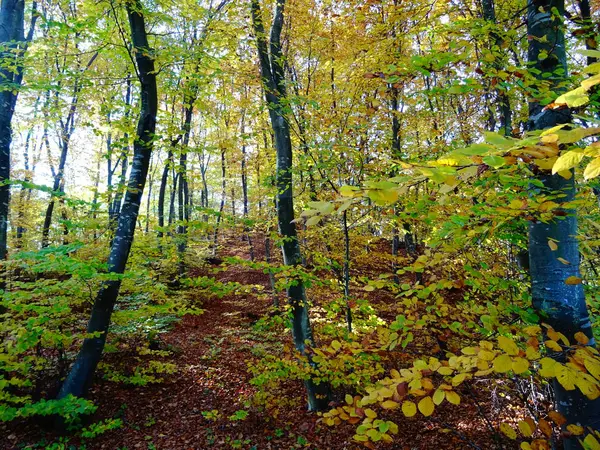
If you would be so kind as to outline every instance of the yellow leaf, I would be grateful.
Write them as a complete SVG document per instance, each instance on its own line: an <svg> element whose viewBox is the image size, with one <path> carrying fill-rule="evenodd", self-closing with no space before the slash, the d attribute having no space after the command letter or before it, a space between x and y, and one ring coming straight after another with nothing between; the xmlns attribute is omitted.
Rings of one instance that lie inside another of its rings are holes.
<svg viewBox="0 0 600 450"><path fill-rule="evenodd" d="M351 395L347 394L345 396L345 400L348 405L352 405L354 401L353 397Z"/></svg>
<svg viewBox="0 0 600 450"><path fill-rule="evenodd" d="M460 396L454 391L447 391L446 393L446 397L447 401L455 405L459 405L460 403Z"/></svg>
<svg viewBox="0 0 600 450"><path fill-rule="evenodd" d="M584 428L575 424L570 424L566 427L568 431L574 435L582 435L584 432Z"/></svg>
<svg viewBox="0 0 600 450"><path fill-rule="evenodd" d="M453 386L457 386L461 384L467 377L467 374L465 373L458 373L452 380L452 384Z"/></svg>
<svg viewBox="0 0 600 450"><path fill-rule="evenodd" d="M369 418L374 419L376 416L377 418L377 413L371 409L370 408L366 408L364 411L365 415Z"/></svg>
<svg viewBox="0 0 600 450"><path fill-rule="evenodd" d="M558 245L552 240L548 240L548 244L549 248L553 251L556 251L558 249Z"/></svg>
<svg viewBox="0 0 600 450"><path fill-rule="evenodd" d="M417 407L415 403L411 401L404 401L402 405L402 411L405 417L412 417L416 414L417 410Z"/></svg>
<svg viewBox="0 0 600 450"><path fill-rule="evenodd" d="M546 347L554 351L560 352L562 349L559 344L554 341L550 340L546 340L545 343Z"/></svg>
<svg viewBox="0 0 600 450"><path fill-rule="evenodd" d="M511 370L512 368L512 360L510 356L508 355L500 355L494 359L493 364L494 371L498 372L499 373L505 373Z"/></svg>
<svg viewBox="0 0 600 450"><path fill-rule="evenodd" d="M499 336L498 338L498 342L499 346L503 351L509 355L514 356L518 354L519 350L516 344L512 339L505 336Z"/></svg>
<svg viewBox="0 0 600 450"><path fill-rule="evenodd" d="M449 367L445 366L442 366L437 369L437 372L442 375L450 375L453 373L453 369Z"/></svg>
<svg viewBox="0 0 600 450"><path fill-rule="evenodd" d="M583 441L584 447L587 450L600 450L600 444L596 438L591 434L588 434Z"/></svg>
<svg viewBox="0 0 600 450"><path fill-rule="evenodd" d="M586 93L586 88L582 86L562 95L558 97L555 101L556 104L566 104L571 108L578 107L584 105L589 102L589 98Z"/></svg>
<svg viewBox="0 0 600 450"><path fill-rule="evenodd" d="M446 395L445 391L439 388L434 392L433 397L433 401L435 404L436 405L440 405L443 401Z"/></svg>
<svg viewBox="0 0 600 450"><path fill-rule="evenodd" d="M523 436L527 437L531 437L534 431L531 427L531 426L527 421L523 420L518 423L519 432L520 431Z"/></svg>
<svg viewBox="0 0 600 450"><path fill-rule="evenodd" d="M532 336L537 336L541 331L541 330L540 326L536 325L532 325L532 326L525 327L523 330L527 335Z"/></svg>
<svg viewBox="0 0 600 450"><path fill-rule="evenodd" d="M391 400L387 400L382 403L381 404L382 407L386 409L395 409L399 407L400 406L399 403Z"/></svg>
<svg viewBox="0 0 600 450"><path fill-rule="evenodd" d="M563 264L566 265L570 265L570 262L567 260L561 257L558 257L557 260Z"/></svg>
<svg viewBox="0 0 600 450"><path fill-rule="evenodd" d="M570 276L565 280L565 284L570 285L576 285L581 283L582 281L583 280L579 277L575 276Z"/></svg>
<svg viewBox="0 0 600 450"><path fill-rule="evenodd" d="M419 401L418 408L421 413L426 417L432 415L434 410L435 406L431 398L432 397L426 396Z"/></svg>
<svg viewBox="0 0 600 450"><path fill-rule="evenodd" d="M532 450L532 449L531 445L527 442L522 442L520 445L521 450Z"/></svg>
<svg viewBox="0 0 600 450"><path fill-rule="evenodd" d="M559 364L554 360L550 358L546 357L540 360L541 367L539 371L540 375L546 378L552 378L556 376L556 366Z"/></svg>
<svg viewBox="0 0 600 450"><path fill-rule="evenodd" d="M500 426L500 431L508 437L513 440L517 439L517 434L515 430L509 425L506 423L502 423Z"/></svg>
<svg viewBox="0 0 600 450"><path fill-rule="evenodd" d="M595 158L589 163L584 171L584 178L587 180L597 177L600 173L600 158Z"/></svg>
<svg viewBox="0 0 600 450"><path fill-rule="evenodd" d="M561 364L556 364L556 377L558 381L565 389L570 391L575 389L575 384L577 380L577 375L576 371L569 367Z"/></svg>
<svg viewBox="0 0 600 450"><path fill-rule="evenodd" d="M512 364L512 369L515 374L520 374L526 372L529 368L529 362L526 358L517 357L513 359Z"/></svg>

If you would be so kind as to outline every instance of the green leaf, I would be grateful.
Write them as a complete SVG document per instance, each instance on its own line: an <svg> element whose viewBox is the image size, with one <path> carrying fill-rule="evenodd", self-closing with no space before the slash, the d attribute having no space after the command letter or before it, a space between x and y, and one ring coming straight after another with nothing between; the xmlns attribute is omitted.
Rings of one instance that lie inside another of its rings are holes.
<svg viewBox="0 0 600 450"><path fill-rule="evenodd" d="M367 194L372 201L378 205L383 206L393 203L397 201L399 196L398 192L395 188L393 189L377 189L369 190Z"/></svg>
<svg viewBox="0 0 600 450"><path fill-rule="evenodd" d="M306 222L306 226L310 226L317 225L321 220L321 216L312 216L314 217L310 217Z"/></svg>
<svg viewBox="0 0 600 450"><path fill-rule="evenodd" d="M483 158L483 162L489 166L495 168L499 168L505 165L506 162L504 158L500 156L487 156Z"/></svg>

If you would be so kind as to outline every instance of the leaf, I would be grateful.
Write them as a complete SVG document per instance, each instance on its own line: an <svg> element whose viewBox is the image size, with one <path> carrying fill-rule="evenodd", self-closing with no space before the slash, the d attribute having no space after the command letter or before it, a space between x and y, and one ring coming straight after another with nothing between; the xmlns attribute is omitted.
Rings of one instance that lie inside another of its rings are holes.
<svg viewBox="0 0 600 450"><path fill-rule="evenodd" d="M433 401L435 405L440 405L443 401L445 397L446 396L445 391L440 388L437 388L433 395Z"/></svg>
<svg viewBox="0 0 600 450"><path fill-rule="evenodd" d="M509 355L514 356L518 354L519 353L519 349L514 340L508 337L504 336L499 336L498 339L498 344L501 349L506 353Z"/></svg>
<svg viewBox="0 0 600 450"><path fill-rule="evenodd" d="M494 359L493 364L493 369L498 373L504 373L509 372L512 368L512 358L508 355L500 355Z"/></svg>
<svg viewBox="0 0 600 450"><path fill-rule="evenodd" d="M502 423L499 428L501 432L511 439L514 440L517 438L517 434L515 430L509 425L506 423Z"/></svg>
<svg viewBox="0 0 600 450"><path fill-rule="evenodd" d="M317 225L321 220L321 216L312 216L314 217L310 217L306 222L306 226L310 226Z"/></svg>
<svg viewBox="0 0 600 450"><path fill-rule="evenodd" d="M567 420L563 415L556 411L551 411L547 414L550 418L557 426L561 426L568 422L567 421Z"/></svg>
<svg viewBox="0 0 600 450"><path fill-rule="evenodd" d="M535 429L531 427L530 423L524 420L523 420L518 423L519 432L520 431L523 436L527 437L531 437Z"/></svg>
<svg viewBox="0 0 600 450"><path fill-rule="evenodd" d="M557 352L561 352L562 350L561 346L556 342L552 340L546 340L545 343L546 347L552 350Z"/></svg>
<svg viewBox="0 0 600 450"><path fill-rule="evenodd" d="M557 380L566 390L570 391L575 389L575 385L577 381L577 374L575 370L568 366L563 365L559 363L556 367L556 376Z"/></svg>
<svg viewBox="0 0 600 450"><path fill-rule="evenodd" d="M582 435L584 432L584 428L581 426L574 424L570 424L566 426L567 431L568 431L572 434L578 436L578 435Z"/></svg>
<svg viewBox="0 0 600 450"><path fill-rule="evenodd" d="M339 190L340 195L344 196L345 197L355 197L359 195L360 195L360 188L356 187L357 186L343 185Z"/></svg>
<svg viewBox="0 0 600 450"><path fill-rule="evenodd" d="M383 206L394 203L398 200L399 194L396 188L390 189L372 189L368 190L367 194L370 199L379 206Z"/></svg>
<svg viewBox="0 0 600 450"><path fill-rule="evenodd" d="M596 437L591 434L588 434L585 438L583 442L583 443L585 450L600 450L600 444Z"/></svg>
<svg viewBox="0 0 600 450"><path fill-rule="evenodd" d="M339 351L341 348L341 343L339 341L335 340L331 342L331 346L335 351Z"/></svg>
<svg viewBox="0 0 600 450"><path fill-rule="evenodd" d="M354 400L352 396L348 394L345 395L345 400L348 405L352 405L354 402Z"/></svg>
<svg viewBox="0 0 600 450"><path fill-rule="evenodd" d="M395 409L399 407L400 405L399 403L392 400L387 400L383 402L382 401L381 406L385 409Z"/></svg>
<svg viewBox="0 0 600 450"><path fill-rule="evenodd" d="M582 280L580 277L574 276L570 276L565 280L565 284L570 285L576 285L581 284Z"/></svg>
<svg viewBox="0 0 600 450"><path fill-rule="evenodd" d="M417 410L417 407L415 403L411 401L404 401L402 405L402 411L405 417L412 417L416 414Z"/></svg>
<svg viewBox="0 0 600 450"><path fill-rule="evenodd" d="M314 202L308 202L308 206L315 209L324 215L327 215L334 211L334 205L330 202L321 201L317 202L313 201Z"/></svg>
<svg viewBox="0 0 600 450"><path fill-rule="evenodd" d="M521 374L525 372L529 369L529 361L524 358L518 357L513 359L512 365L512 369L515 374Z"/></svg>
<svg viewBox="0 0 600 450"><path fill-rule="evenodd" d="M582 331L575 333L574 337L578 343L582 345L586 345L589 343L589 339Z"/></svg>
<svg viewBox="0 0 600 450"><path fill-rule="evenodd" d="M447 391L446 394L446 400L452 404L457 405L461 404L460 403L460 396L454 391Z"/></svg>
<svg viewBox="0 0 600 450"><path fill-rule="evenodd" d="M428 417L432 415L434 411L435 407L435 406L430 396L426 396L419 401L418 408L421 413L426 417Z"/></svg>
<svg viewBox="0 0 600 450"><path fill-rule="evenodd" d="M553 378L556 374L556 366L559 364L555 360L545 357L540 360L541 367L539 371L540 375L546 378Z"/></svg>
<svg viewBox="0 0 600 450"><path fill-rule="evenodd" d="M568 170L572 168L577 166L583 159L585 155L581 149L568 151L559 156L552 168L552 174L556 174L556 173L564 170Z"/></svg>
<svg viewBox="0 0 600 450"><path fill-rule="evenodd" d="M597 177L600 173L600 158L595 158L589 163L584 171L584 179L588 180Z"/></svg>
<svg viewBox="0 0 600 450"><path fill-rule="evenodd" d="M364 411L365 414L368 418L373 419L377 417L377 413L371 409L370 408L366 408Z"/></svg>
<svg viewBox="0 0 600 450"><path fill-rule="evenodd" d="M566 104L568 107L573 108L581 106L586 104L589 102L589 98L586 93L586 89L582 86L568 92L560 96L556 99L554 103L559 104Z"/></svg>
<svg viewBox="0 0 600 450"><path fill-rule="evenodd" d="M553 251L556 251L558 248L558 246L555 241L551 240L548 240L548 244L549 248Z"/></svg>
<svg viewBox="0 0 600 450"><path fill-rule="evenodd" d="M505 165L506 161L503 157L499 156L487 156L482 159L484 163L491 167L495 168L499 168Z"/></svg>

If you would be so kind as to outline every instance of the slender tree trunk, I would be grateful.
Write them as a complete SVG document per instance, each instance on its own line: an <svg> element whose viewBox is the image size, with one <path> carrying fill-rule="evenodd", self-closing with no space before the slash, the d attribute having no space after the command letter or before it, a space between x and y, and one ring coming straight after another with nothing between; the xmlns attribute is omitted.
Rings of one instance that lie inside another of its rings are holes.
<svg viewBox="0 0 600 450"><path fill-rule="evenodd" d="M29 33L25 36L24 26L25 14L25 0L2 0L0 7L0 45L5 50L0 53L0 79L5 83L17 87L10 89L3 89L0 93L0 261L4 261L7 257L7 238L10 195L10 166L11 160L10 149L12 141L12 120L23 75L23 69L22 65L28 42L32 39L37 17L37 3L34 1ZM0 290L4 290L6 286L6 280L3 269L0 278Z"/></svg>
<svg viewBox="0 0 600 450"><path fill-rule="evenodd" d="M533 305L553 328L562 333L573 343L575 333L581 331L594 342L582 284L571 285L564 282L569 276L580 276L580 258L577 237L577 218L575 210L565 210L565 216L553 222L536 221L529 224L529 257ZM528 0L527 34L532 37L529 44L528 57L530 64L541 73L562 73L551 80L556 91L559 85L567 76L567 65L563 24L551 11L555 10L564 15L564 0ZM600 399L591 402L577 390L567 391L556 381L554 387L558 411L564 415L568 422L600 429ZM572 121L571 112L567 109L549 109L534 100L529 103L529 129L539 130ZM565 197L555 201L572 202L576 193L574 175L568 180L557 174L553 175L541 170L537 178L544 185L536 195L550 195L559 191ZM580 448L576 438L565 439L565 450ZM549 240L558 243L558 251L552 251L548 244ZM549 56L541 60L539 56L543 50ZM559 257L570 262L565 265L559 261Z"/></svg>
<svg viewBox="0 0 600 450"><path fill-rule="evenodd" d="M286 119L285 107L280 101L286 97L283 64L280 39L283 26L285 0L277 1L270 36L269 51L267 45L259 0L251 0L252 19L258 51L266 101L269 107L269 115L274 135L277 154L277 171L276 175L278 224L280 232L284 239L282 249L284 265L299 266L303 262L295 226L292 187L292 149L289 125ZM314 342L309 318L308 305L302 280L295 280L294 284L287 287L288 300L292 309L292 333L296 349L300 354L305 355L306 341L314 346ZM309 379L305 383L307 391L309 411L326 409L329 402L329 386L324 383L318 384Z"/></svg>
<svg viewBox="0 0 600 450"><path fill-rule="evenodd" d="M150 162L149 172L148 191L146 210L146 215L145 234L149 234L150 214L150 210L152 194L153 182L154 171L152 165L152 159Z"/></svg>
<svg viewBox="0 0 600 450"><path fill-rule="evenodd" d="M134 146L134 154L128 186L108 261L109 273L118 274L124 273L133 240L138 215L149 166L156 124L157 106L157 95L156 74L152 57L153 53L148 44L141 4L138 0L126 4L130 26L138 75L141 86L141 107ZM121 279L117 278L104 284L96 298L87 329L88 334L98 334L85 339L81 349L59 393L58 398L63 398L69 395L80 397L85 395L92 381L97 365L100 360L104 347L113 309L120 289Z"/></svg>
<svg viewBox="0 0 600 450"><path fill-rule="evenodd" d="M344 257L343 279L344 287L344 297L346 308L346 319L348 332L352 334L352 313L350 303L350 241L347 217L347 210L343 210L342 222L344 237L344 250L345 248Z"/></svg>
<svg viewBox="0 0 600 450"><path fill-rule="evenodd" d="M512 136L512 112L508 95L506 89L499 83L495 89L496 93L498 109L500 114L500 131L506 136ZM481 4L483 12L483 18L495 26L497 22L496 18L494 0L482 0ZM492 45L501 48L504 42L501 36L495 31L491 32L491 37L493 40ZM501 70L501 60L495 59L494 65L494 69ZM494 131L495 126L491 126L491 131ZM495 119L491 121L495 124Z"/></svg>
<svg viewBox="0 0 600 450"><path fill-rule="evenodd" d="M218 238L218 234L220 225L224 211L226 196L226 151L224 147L221 150L221 172L222 180L221 199L219 211L216 222L213 240L213 249L212 253L214 257L217 252Z"/></svg>
<svg viewBox="0 0 600 450"><path fill-rule="evenodd" d="M171 145L168 151L167 159L162 173L158 199L158 228L159 248L164 234L164 212L166 192L168 182L169 170L173 163L173 149Z"/></svg>

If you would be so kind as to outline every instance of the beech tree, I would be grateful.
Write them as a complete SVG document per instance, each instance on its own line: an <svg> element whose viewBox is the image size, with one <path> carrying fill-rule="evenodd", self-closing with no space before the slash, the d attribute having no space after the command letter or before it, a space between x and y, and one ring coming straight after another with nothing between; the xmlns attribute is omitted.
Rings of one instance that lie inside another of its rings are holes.
<svg viewBox="0 0 600 450"><path fill-rule="evenodd" d="M275 140L275 146L277 153L277 171L276 175L277 199L277 212L279 231L283 238L282 251L285 265L296 266L303 263L294 220L293 188L292 179L292 145L285 102L286 94L281 37L284 24L284 16L285 0L277 0L268 45L260 6L258 0L252 0L251 5L252 20L257 46L264 92ZM307 342L314 347L314 342L309 317L309 308L302 280L297 280L287 288L287 296L293 312L292 334L296 348L301 355L305 355L305 347ZM309 410L323 410L329 402L329 387L324 383L317 383L309 379L306 383Z"/></svg>
<svg viewBox="0 0 600 450"><path fill-rule="evenodd" d="M156 77L152 50L149 46L142 5L139 1L125 4L130 27L133 53L136 64L136 72L140 85L140 109L136 137L134 143L134 155L127 190L118 220L117 228L112 244L108 261L108 272L116 275L115 279L105 282L95 299L87 329L91 337L86 338L78 355L58 395L59 399L71 395L78 397L84 396L91 384L97 366L102 354L111 320L111 316L118 296L121 283L120 275L124 273L134 237L136 225L149 166L155 132L158 100Z"/></svg>

